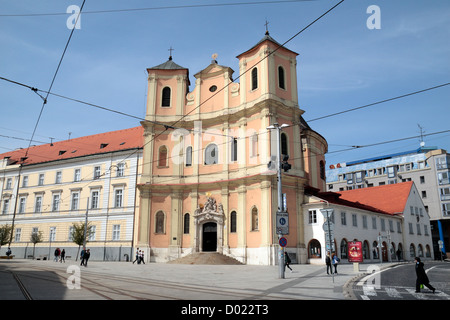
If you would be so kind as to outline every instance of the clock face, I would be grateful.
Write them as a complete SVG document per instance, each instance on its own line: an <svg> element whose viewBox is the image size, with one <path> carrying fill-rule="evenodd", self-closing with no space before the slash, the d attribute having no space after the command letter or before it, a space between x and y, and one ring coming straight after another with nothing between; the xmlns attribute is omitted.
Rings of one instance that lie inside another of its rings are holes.
<svg viewBox="0 0 450 320"><path fill-rule="evenodd" d="M215 92L217 90L217 86L215 85L214 85L210 87L209 90L211 92Z"/></svg>

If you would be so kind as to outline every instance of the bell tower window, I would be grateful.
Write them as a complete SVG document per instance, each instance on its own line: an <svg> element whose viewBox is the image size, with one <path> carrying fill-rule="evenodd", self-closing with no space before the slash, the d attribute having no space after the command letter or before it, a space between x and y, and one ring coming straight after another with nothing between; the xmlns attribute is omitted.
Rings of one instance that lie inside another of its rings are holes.
<svg viewBox="0 0 450 320"><path fill-rule="evenodd" d="M258 88L258 69L256 67L252 70L251 74L252 86L252 90L254 90Z"/></svg>
<svg viewBox="0 0 450 320"><path fill-rule="evenodd" d="M164 87L162 91L162 99L161 106L164 107L170 107L171 97L171 89L168 87Z"/></svg>

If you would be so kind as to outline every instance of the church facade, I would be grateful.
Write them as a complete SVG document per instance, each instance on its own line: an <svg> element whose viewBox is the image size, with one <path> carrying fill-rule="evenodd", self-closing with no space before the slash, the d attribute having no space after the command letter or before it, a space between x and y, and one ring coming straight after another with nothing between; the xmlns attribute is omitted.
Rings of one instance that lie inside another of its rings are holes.
<svg viewBox="0 0 450 320"><path fill-rule="evenodd" d="M321 190L325 190L325 164L324 155L327 151L327 142L321 135L312 130L302 118L304 111L299 108L297 92L297 54L278 43L267 33L258 43L238 56L239 64L239 80L233 80L233 69L220 65L215 59L204 69L195 74L195 87L190 91L189 70L175 63L171 57L164 63L148 69L148 94L146 120L141 122L144 130L144 142L142 175L138 185L140 199L135 246L146 252L151 261L160 262L170 261L194 252L218 252L235 258L243 263L269 265L276 263L278 243L275 215L278 207L277 172L267 163L276 161L278 153L278 132L267 128L274 124L285 124L280 136L280 154L289 156L290 170L282 173L283 203L289 214L288 244L286 249L297 263L306 263L307 255L304 236L303 208L305 186L310 186Z"/></svg>

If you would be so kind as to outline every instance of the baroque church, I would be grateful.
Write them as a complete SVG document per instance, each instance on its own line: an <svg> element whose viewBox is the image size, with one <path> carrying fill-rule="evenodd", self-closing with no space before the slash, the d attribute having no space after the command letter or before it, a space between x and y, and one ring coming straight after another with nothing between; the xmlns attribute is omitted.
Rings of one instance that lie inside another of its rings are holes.
<svg viewBox="0 0 450 320"><path fill-rule="evenodd" d="M297 81L297 53L281 45L266 32L263 38L249 49L238 55L239 65L238 82L233 80L234 70L217 62L216 55L208 66L194 75L196 84L190 92L189 70L175 63L171 57L164 63L148 69L148 94L145 121L141 122L144 132L144 143L142 173L138 186L140 198L135 247L145 251L152 262L167 262L197 252L217 252L234 258L245 264L274 265L277 259L278 237L276 227L276 214L278 206L277 171L269 164L275 162L280 149L283 156L289 156L290 170L282 172L283 205L289 215L286 251L299 263L306 263L307 257L303 211L305 187L325 191L325 155L328 147L325 139L309 127L302 117L304 111L299 107ZM284 125L279 138L277 130L267 129L274 124Z"/></svg>

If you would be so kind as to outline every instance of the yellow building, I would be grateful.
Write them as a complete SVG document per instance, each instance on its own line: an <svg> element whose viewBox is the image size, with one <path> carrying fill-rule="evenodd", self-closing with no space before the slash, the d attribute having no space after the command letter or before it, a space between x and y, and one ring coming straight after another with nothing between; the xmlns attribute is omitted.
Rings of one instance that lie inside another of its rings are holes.
<svg viewBox="0 0 450 320"><path fill-rule="evenodd" d="M125 260L133 256L134 216L137 209L136 192L136 182L139 178L142 155L143 131L141 127L128 129L82 137L0 154L0 224L14 226L11 245L12 254L18 258L29 258L33 253L33 245L30 241L31 233L42 232L43 240L35 246L35 258L53 258L55 248L65 249L66 255L75 260L79 248L71 239L71 233L74 223L84 223L87 218L94 231L86 245L91 250L91 260ZM6 252L7 244L1 249Z"/></svg>

